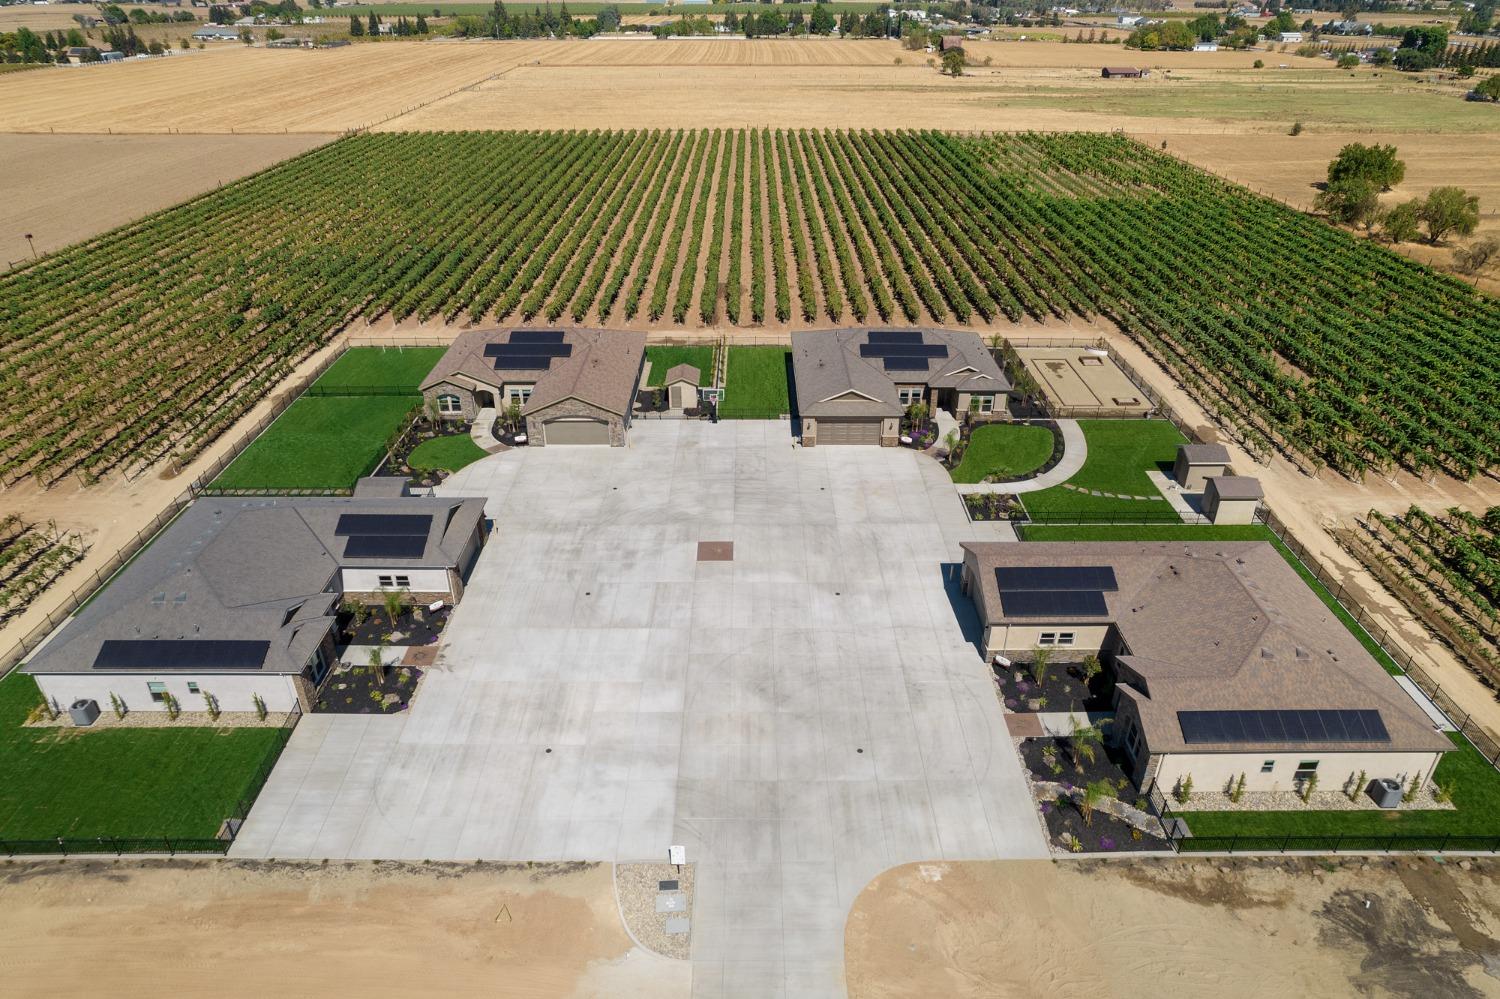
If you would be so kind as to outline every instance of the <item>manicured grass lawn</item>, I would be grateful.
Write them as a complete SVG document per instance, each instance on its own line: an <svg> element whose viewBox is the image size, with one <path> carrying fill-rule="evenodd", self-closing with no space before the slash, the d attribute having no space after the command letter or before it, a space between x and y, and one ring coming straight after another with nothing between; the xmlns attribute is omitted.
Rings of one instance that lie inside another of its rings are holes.
<svg viewBox="0 0 1500 999"><path fill-rule="evenodd" d="M707 386L711 384L713 372L713 349L708 347L657 346L647 348L646 353L651 366L648 382L649 386L662 386L667 372L677 365L686 363L698 368L700 373L699 386Z"/></svg>
<svg viewBox="0 0 1500 999"><path fill-rule="evenodd" d="M468 435L450 435L430 439L417 446L408 457L408 464L413 468L456 471L487 455Z"/></svg>
<svg viewBox="0 0 1500 999"><path fill-rule="evenodd" d="M445 351L443 347L417 347L401 348L357 347L346 351L315 383L318 388L401 388L415 394L421 381L432 369Z"/></svg>
<svg viewBox="0 0 1500 999"><path fill-rule="evenodd" d="M1087 441L1088 453L1082 468L1068 481L1070 486L1120 495L1152 498L1139 500L1097 496L1060 486L1024 495L1023 502L1031 516L1041 521L1080 518L1131 518L1177 520L1177 515L1145 473L1153 469L1170 472L1177 446L1187 441L1170 422L1159 420L1079 420Z"/></svg>
<svg viewBox="0 0 1500 999"><path fill-rule="evenodd" d="M373 470L385 452L390 441L421 400L414 396L347 396L299 398L211 484L231 489L333 489L353 487L355 480Z"/></svg>
<svg viewBox="0 0 1500 999"><path fill-rule="evenodd" d="M1040 468L1051 457L1054 439L1052 432L1044 427L1025 425L996 424L976 428L959 465L949 473L955 483L979 483L992 473L1010 480Z"/></svg>
<svg viewBox="0 0 1500 999"><path fill-rule="evenodd" d="M720 416L727 418L771 419L790 411L789 390L789 349L777 347L729 347L724 403L719 408Z"/></svg>
<svg viewBox="0 0 1500 999"><path fill-rule="evenodd" d="M141 729L85 732L48 728L22 728L22 722L41 698L32 678L15 672L0 683L0 839L16 840L98 836L212 838L241 797L248 799L256 773L279 742L278 730L270 728L223 729L201 728ZM138 683L144 697L144 681L121 679L122 684Z"/></svg>
<svg viewBox="0 0 1500 999"><path fill-rule="evenodd" d="M1317 596L1388 673L1399 676L1404 672L1389 655L1306 567L1300 562L1286 545L1263 525L1176 525L1027 525L1020 529L1024 541L1147 541L1190 540L1269 541Z"/></svg>
<svg viewBox="0 0 1500 999"><path fill-rule="evenodd" d="M1195 836L1265 836L1270 848L1278 848L1284 836L1386 836L1397 835L1444 836L1500 836L1500 774L1458 734L1449 735L1460 749L1444 756L1434 776L1438 783L1452 787L1455 810L1329 812L1317 811L1245 812L1193 812L1189 809L1179 812Z"/></svg>

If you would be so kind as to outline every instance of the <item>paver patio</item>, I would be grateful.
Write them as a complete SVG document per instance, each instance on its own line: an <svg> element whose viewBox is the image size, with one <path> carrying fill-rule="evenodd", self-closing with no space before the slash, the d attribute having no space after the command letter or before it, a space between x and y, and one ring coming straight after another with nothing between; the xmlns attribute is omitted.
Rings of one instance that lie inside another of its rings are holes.
<svg viewBox="0 0 1500 999"><path fill-rule="evenodd" d="M975 620L956 587L960 541L1010 536L1008 524L970 524L944 469L907 449L857 447L793 448L786 422L637 422L628 448L565 447L522 449L483 459L447 480L443 493L485 495L496 528L449 628L447 643L408 713L401 717L310 716L302 722L231 852L237 857L540 860L665 860L667 845L681 842L697 866L692 948L694 996L842 996L844 921L851 901L874 875L908 861L1046 856L1045 844L991 681L971 641ZM699 542L733 542L733 560L699 560Z"/></svg>

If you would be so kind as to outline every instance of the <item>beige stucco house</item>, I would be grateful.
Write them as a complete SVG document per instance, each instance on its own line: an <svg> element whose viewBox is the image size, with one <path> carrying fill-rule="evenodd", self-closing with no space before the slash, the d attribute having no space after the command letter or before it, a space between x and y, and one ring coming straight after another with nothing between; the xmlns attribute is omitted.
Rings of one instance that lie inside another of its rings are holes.
<svg viewBox="0 0 1500 999"><path fill-rule="evenodd" d="M461 333L420 386L428 406L442 418L474 420L482 409L505 410L514 404L521 408L531 446L586 444L624 446L645 357L645 334L619 330L502 328Z"/></svg>
<svg viewBox="0 0 1500 999"><path fill-rule="evenodd" d="M1243 773L1247 790L1295 790L1315 773L1323 789L1336 790L1358 775L1426 783L1441 756L1455 746L1267 542L1205 542L1159 543L966 543L961 588L972 597L983 625L981 644L987 656L1028 659L1038 647L1054 648L1071 659L1097 652L1115 682L1115 717L1110 734L1132 760L1137 784L1170 790L1190 774L1197 788L1223 787Z"/></svg>
<svg viewBox="0 0 1500 999"><path fill-rule="evenodd" d="M981 339L974 333L927 328L903 329L858 329L792 333L793 376L802 445L835 444L897 445L902 414L913 404L920 402L962 418L965 413L987 414L1002 409L1011 386Z"/></svg>

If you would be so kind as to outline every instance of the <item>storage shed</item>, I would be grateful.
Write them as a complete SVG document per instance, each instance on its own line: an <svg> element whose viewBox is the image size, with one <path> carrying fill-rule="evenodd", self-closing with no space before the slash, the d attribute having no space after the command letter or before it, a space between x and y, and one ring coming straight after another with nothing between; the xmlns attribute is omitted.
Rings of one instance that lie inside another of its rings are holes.
<svg viewBox="0 0 1500 999"><path fill-rule="evenodd" d="M1201 492L1205 487L1208 477L1221 476L1226 473L1230 457L1226 447L1218 444L1186 444L1178 447L1173 473L1174 480L1186 492Z"/></svg>
<svg viewBox="0 0 1500 999"><path fill-rule="evenodd" d="M1203 512L1215 524L1250 524L1254 522L1254 515L1264 496L1264 492L1257 478L1245 476L1215 476L1208 479L1203 496Z"/></svg>
<svg viewBox="0 0 1500 999"><path fill-rule="evenodd" d="M698 389L701 378L700 368L684 363L669 369L665 376L664 385L668 394L668 402L670 409L677 411L696 409L699 401Z"/></svg>

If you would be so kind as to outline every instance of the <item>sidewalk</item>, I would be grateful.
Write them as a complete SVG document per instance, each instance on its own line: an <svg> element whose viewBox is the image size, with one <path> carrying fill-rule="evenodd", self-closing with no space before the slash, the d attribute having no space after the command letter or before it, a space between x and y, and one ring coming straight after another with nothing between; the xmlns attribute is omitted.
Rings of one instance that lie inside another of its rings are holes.
<svg viewBox="0 0 1500 999"><path fill-rule="evenodd" d="M959 484L955 487L961 495L982 494L1014 494L1039 491L1060 485L1072 478L1083 466L1087 456L1087 443L1083 432L1076 420L1057 420L1064 442L1064 456L1052 469L1031 479L1006 483L985 483Z"/></svg>

